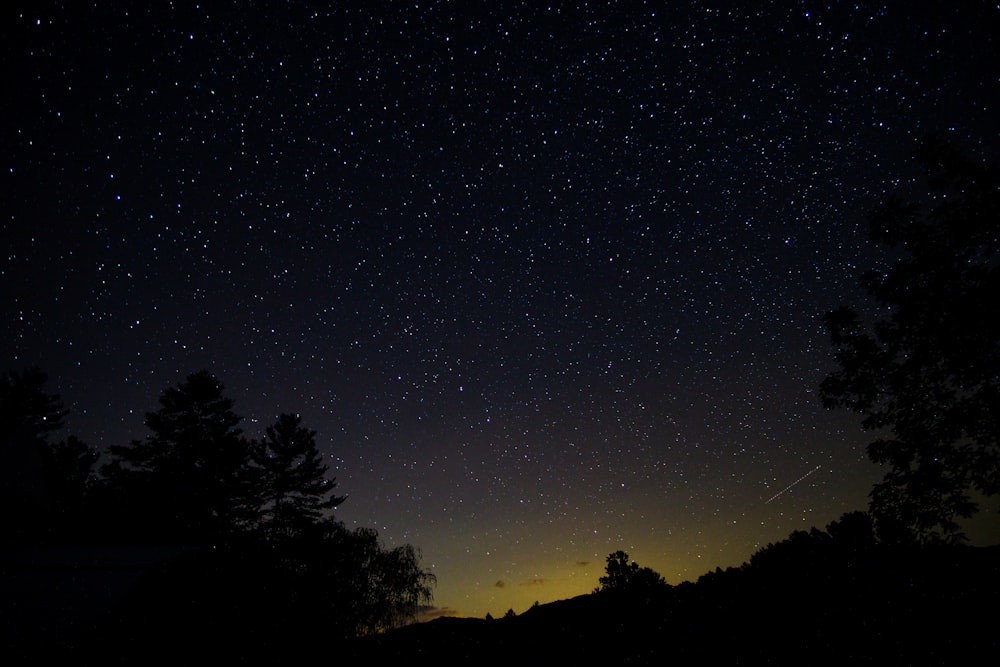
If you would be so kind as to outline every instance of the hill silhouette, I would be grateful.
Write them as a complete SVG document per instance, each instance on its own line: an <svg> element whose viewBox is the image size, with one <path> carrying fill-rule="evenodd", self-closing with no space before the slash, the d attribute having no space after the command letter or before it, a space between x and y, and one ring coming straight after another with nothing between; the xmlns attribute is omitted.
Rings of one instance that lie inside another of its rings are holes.
<svg viewBox="0 0 1000 667"><path fill-rule="evenodd" d="M1000 547L943 546L901 549L874 547L858 552L809 549L803 532L776 546L782 552L736 568L707 573L694 583L626 591L602 591L534 607L517 616L498 619L441 618L350 643L344 658L354 664L399 660L488 665L544 664L675 665L713 664L746 665L836 665L963 664L995 653L1000 646L992 612L1000 587Z"/></svg>
<svg viewBox="0 0 1000 667"><path fill-rule="evenodd" d="M704 573L697 581L672 586L655 577L638 577L624 584L493 619L445 617L355 639L338 638L329 631L337 625L329 604L308 600L288 586L262 552L189 548L156 560L130 583L112 606L96 618L83 608L47 636L20 622L19 641L7 646L6 657L36 663L41 657L81 665L209 663L258 664L309 662L318 652L344 664L381 664L393 661L476 665L589 664L633 665L664 664L795 665L968 664L1000 649L992 610L1000 590L1000 546L980 547L952 544L899 547L876 542L862 513L853 513L823 530L796 531L788 539L761 549L740 567ZM109 590L95 567L88 570L92 591ZM36 560L34 576L46 579ZM18 611L6 608L8 621Z"/></svg>

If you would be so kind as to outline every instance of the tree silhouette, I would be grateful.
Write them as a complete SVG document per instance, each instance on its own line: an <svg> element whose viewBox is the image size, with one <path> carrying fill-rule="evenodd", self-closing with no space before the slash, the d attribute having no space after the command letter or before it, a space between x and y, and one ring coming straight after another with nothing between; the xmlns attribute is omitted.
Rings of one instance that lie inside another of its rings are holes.
<svg viewBox="0 0 1000 667"><path fill-rule="evenodd" d="M43 465L46 471L46 480L50 480L50 492L64 502L71 502L84 496L93 478L93 468L99 458L97 452L74 435L70 435L66 439L48 446L43 455Z"/></svg>
<svg viewBox="0 0 1000 667"><path fill-rule="evenodd" d="M414 619L421 604L430 601L433 575L420 569L416 551L409 544L385 550L373 530L350 530L323 513L343 501L316 446L315 432L302 426L298 415L282 414L258 442L243 439L232 401L224 396L222 384L209 372L200 370L161 395L159 410L147 414L146 423L151 433L145 440L111 449L115 459L102 470L121 502L137 509L127 520L152 526L148 538L221 543L222 549L212 551L239 568L261 567L251 575L269 596L259 604L276 604L285 610L280 625L287 634L312 626L330 636L348 637L376 633ZM233 604L233 594L190 591L176 601L199 600L197 614L212 614L214 606ZM185 571L177 576L186 581L197 581L209 575ZM258 603L248 598L240 603L255 610ZM215 560L205 555L205 566ZM249 615L267 613L263 608Z"/></svg>
<svg viewBox="0 0 1000 667"><path fill-rule="evenodd" d="M145 440L132 442L129 446L111 446L110 451L114 459L102 469L102 474L117 490L123 502L134 503L133 523L140 522L156 533L156 539L212 541L238 530L248 522L252 513L252 477L250 471L250 447L238 426L242 419L232 410L233 402L223 395L223 385L209 371L200 371L190 375L176 387L168 388L161 396L159 410L146 414L146 424L151 433Z"/></svg>
<svg viewBox="0 0 1000 667"><path fill-rule="evenodd" d="M340 522L330 520L321 523L322 533L310 531L270 545L281 564L283 588L294 593L294 605L322 623L325 636L356 637L377 634L413 621L422 605L432 601L432 587L436 581L435 575L420 568L417 551L409 544L389 549L383 547L376 531L366 528L349 530Z"/></svg>
<svg viewBox="0 0 1000 667"><path fill-rule="evenodd" d="M418 551L409 544L386 549L373 529L349 529L326 512L343 500L318 451L314 431L304 428L298 415L281 414L259 442L246 441L221 383L208 371L198 371L162 393L157 411L146 414L147 438L110 449L111 461L94 477L95 452L74 436L50 445L47 437L61 426L66 413L58 396L44 392L45 373L31 368L23 373L8 372L0 378L0 466L5 549L85 537L91 544L172 543L182 548L144 573L98 631L109 657L125 662L148 662L148 646L156 643L167 663L186 658L189 642L174 643L176 656L167 645L180 635L223 657L237 644L284 655L287 649L303 646L298 638L314 635L344 639L380 633L414 621L420 609L431 602L436 576L420 567Z"/></svg>
<svg viewBox="0 0 1000 667"><path fill-rule="evenodd" d="M49 530L53 538L65 540L70 539L80 540L88 537L85 533L92 521L90 495L95 482L94 469L99 457L98 453L75 436L71 435L64 440L45 446L42 451L42 461L49 506Z"/></svg>
<svg viewBox="0 0 1000 667"><path fill-rule="evenodd" d="M826 408L847 408L863 415L862 426L880 434L867 448L871 459L890 468L871 493L871 506L881 538L929 541L964 541L959 522L979 510L972 494L994 495L1000 490L1000 327L1000 318L993 317L1000 292L1000 224L1000 173L995 165L975 162L932 137L920 143L914 157L925 168L930 195L921 203L891 197L870 214L870 234L873 241L903 250L902 255L886 272L869 271L860 282L886 316L868 327L855 309L843 307L825 316L839 369L827 376L819 387Z"/></svg>
<svg viewBox="0 0 1000 667"><path fill-rule="evenodd" d="M599 586L596 591L623 591L647 589L666 585L664 578L649 567L641 567L635 562L630 560L628 554L621 550L619 550L608 555L606 559L605 575L599 578Z"/></svg>
<svg viewBox="0 0 1000 667"><path fill-rule="evenodd" d="M66 529L72 527L74 518L81 509L91 470L98 455L74 436L56 444L48 442L50 434L62 428L67 414L60 397L45 390L47 375L37 367L30 367L22 372L6 371L0 379L0 504L3 508L4 541L12 545L63 538Z"/></svg>
<svg viewBox="0 0 1000 667"><path fill-rule="evenodd" d="M328 467L323 463L315 442L315 432L302 426L300 416L283 413L274 424L266 428L264 439L253 444L253 462L257 472L255 484L258 488L259 519L266 534L272 539L291 536L319 522L325 510L332 509L347 498L334 494L335 480L327 477Z"/></svg>
<svg viewBox="0 0 1000 667"><path fill-rule="evenodd" d="M421 606L432 601L432 587L436 580L434 574L419 567L419 552L411 545L407 544L388 549L383 548L377 541L377 535L370 531L368 539L375 539L378 548L366 571L368 586L367 600L374 602L371 608L374 613L366 630L378 632L400 627L415 620Z"/></svg>
<svg viewBox="0 0 1000 667"><path fill-rule="evenodd" d="M605 575L599 578L600 590L618 590L626 588L633 575L637 572L639 568L638 564L629 560L628 554L623 551L619 550L608 555L606 559Z"/></svg>
<svg viewBox="0 0 1000 667"><path fill-rule="evenodd" d="M48 379L47 374L37 367L30 367L22 372L7 370L0 380L0 427L5 441L16 438L33 441L45 441L49 433L63 427L65 418L68 413L58 395L46 393L44 386Z"/></svg>

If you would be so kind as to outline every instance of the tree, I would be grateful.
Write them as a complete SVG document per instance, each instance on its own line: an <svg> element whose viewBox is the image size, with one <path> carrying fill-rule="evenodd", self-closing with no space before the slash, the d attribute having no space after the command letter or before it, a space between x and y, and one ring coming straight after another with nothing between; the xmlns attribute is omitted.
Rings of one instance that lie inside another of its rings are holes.
<svg viewBox="0 0 1000 667"><path fill-rule="evenodd" d="M31 367L22 372L6 371L0 379L0 493L3 510L4 539L16 544L45 539L64 539L80 515L90 479L91 469L97 458L97 453L74 436L57 443L50 443L49 436L64 426L64 419L68 413L60 397L45 390L47 375L37 367Z"/></svg>
<svg viewBox="0 0 1000 667"><path fill-rule="evenodd" d="M368 599L373 613L367 630L377 632L397 628L414 621L423 605L431 603L432 597L432 587L436 580L435 574L420 568L420 553L411 545L405 544L387 550L379 544L375 557L366 569L368 584ZM377 534L369 531L371 538L377 540Z"/></svg>
<svg viewBox="0 0 1000 667"><path fill-rule="evenodd" d="M652 588L666 585L664 578L649 567L641 567L635 562L629 560L628 554L623 551L619 550L608 555L606 559L605 575L599 578L599 587L596 591L630 591Z"/></svg>
<svg viewBox="0 0 1000 667"><path fill-rule="evenodd" d="M90 514L90 492L95 481L94 467L99 457L98 453L75 436L71 435L64 440L45 446L42 451L42 464L48 499L49 519L50 530L55 538L78 539L87 537L84 533L93 518Z"/></svg>
<svg viewBox="0 0 1000 667"><path fill-rule="evenodd" d="M16 438L28 441L46 441L48 434L63 427L65 418L68 413L58 395L46 393L44 386L48 379L47 374L37 367L31 367L22 372L6 371L0 380L0 429L6 442Z"/></svg>
<svg viewBox="0 0 1000 667"><path fill-rule="evenodd" d="M377 634L413 621L421 608L432 601L432 588L436 581L434 574L420 568L418 551L409 544L387 549L381 544L377 532L369 528L347 529L341 522L330 520L322 524L323 533L311 531L294 540L272 543L271 548L278 558L285 573L283 589L293 593L296 612L312 617L326 636L355 637Z"/></svg>
<svg viewBox="0 0 1000 667"><path fill-rule="evenodd" d="M160 409L146 414L146 425L151 432L145 440L109 448L114 460L102 469L102 473L117 490L122 501L136 505L133 509L141 513L132 517L133 523L140 522L155 532L155 538L203 541L217 539L244 527L252 511L252 478L250 472L250 447L238 426L242 419L233 410L233 402L223 394L223 385L209 371L200 371L190 375L176 387L168 388L159 399Z"/></svg>
<svg viewBox="0 0 1000 667"><path fill-rule="evenodd" d="M862 426L879 434L867 447L870 459L889 468L882 481L871 490L871 506L880 539L912 539L923 541L964 541L959 522L978 512L977 494L989 496L1000 492L1000 318L996 317L1000 259L1000 172L994 164L976 162L932 137L920 143L914 157L926 172L929 195L922 203L891 197L869 215L871 240L901 250L901 255L885 272L869 271L861 279L862 286L886 315L868 326L854 308L842 307L825 315L839 368L821 381L820 394L826 408L847 408L863 416Z"/></svg>
<svg viewBox="0 0 1000 667"><path fill-rule="evenodd" d="M93 468L99 457L96 451L73 434L65 439L47 446L43 452L43 466L50 493L62 504L68 504L78 501L85 495L93 479Z"/></svg>
<svg viewBox="0 0 1000 667"><path fill-rule="evenodd" d="M252 457L258 476L260 512L259 519L269 537L291 536L320 521L324 510L332 509L347 498L334 494L336 480L327 477L328 468L323 462L315 442L315 432L302 426L299 415L281 414L275 424L266 428L264 440L254 443Z"/></svg>
<svg viewBox="0 0 1000 667"><path fill-rule="evenodd" d="M633 575L638 571L639 567L637 563L629 560L628 554L623 551L619 550L608 555L606 559L605 575L599 578L600 590L620 590L626 588Z"/></svg>
<svg viewBox="0 0 1000 667"><path fill-rule="evenodd" d="M119 504L133 511L119 516L132 523L118 529L138 538L219 544L220 548L197 550L176 569L166 567L166 583L141 602L159 609L162 598L168 601L162 611L181 633L190 619L197 627L217 620L221 609L239 607L234 627L267 620L279 645L288 637L322 632L326 636L345 638L381 632L414 619L422 603L430 602L433 574L420 569L416 550L408 544L385 550L373 530L350 530L324 513L345 499L333 493L336 486L316 447L315 432L302 426L299 416L285 413L266 429L261 442L245 440L232 401L224 396L222 384L210 373L202 370L162 393L159 409L146 415L148 438L110 449L114 459L102 470ZM233 587L233 581L255 580L256 587ZM149 526L145 534L135 532L134 525Z"/></svg>

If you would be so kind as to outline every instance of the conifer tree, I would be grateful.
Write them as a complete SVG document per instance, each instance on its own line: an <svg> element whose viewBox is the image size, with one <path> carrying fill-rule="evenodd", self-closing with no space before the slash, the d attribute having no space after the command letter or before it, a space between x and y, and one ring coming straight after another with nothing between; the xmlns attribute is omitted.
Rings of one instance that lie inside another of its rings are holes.
<svg viewBox="0 0 1000 667"><path fill-rule="evenodd" d="M300 415L281 414L275 423L266 429L264 438L253 445L253 461L256 469L260 508L260 520L267 535L272 538L295 535L322 520L324 511L334 508L347 498L335 494L336 480L327 477L328 467L323 461L316 444L314 431L302 426Z"/></svg>
<svg viewBox="0 0 1000 667"><path fill-rule="evenodd" d="M130 446L114 446L109 449L115 460L101 471L128 501L137 503L144 516L133 516L135 521L146 523L152 530L163 531L159 537L190 540L213 540L233 532L246 520L250 495L250 448L237 424L242 420L233 410L233 401L223 395L223 385L207 370L189 375L179 386L166 389L161 397L159 410L146 414L146 424L151 433L145 440L132 442Z"/></svg>
<svg viewBox="0 0 1000 667"><path fill-rule="evenodd" d="M45 390L47 375L37 367L31 367L21 372L10 370L0 375L0 521L4 526L2 542L6 545L21 545L42 539L52 518L50 510L50 481L45 461L51 446L48 439L51 433L62 428L67 411L60 397Z"/></svg>

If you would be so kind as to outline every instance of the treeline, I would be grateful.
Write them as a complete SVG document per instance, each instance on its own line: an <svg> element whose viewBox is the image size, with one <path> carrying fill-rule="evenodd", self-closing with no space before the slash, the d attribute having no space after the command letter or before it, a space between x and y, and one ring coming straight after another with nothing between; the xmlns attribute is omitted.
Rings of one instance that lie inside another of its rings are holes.
<svg viewBox="0 0 1000 667"><path fill-rule="evenodd" d="M348 529L332 512L344 500L317 447L315 434L295 414L281 414L259 439L247 437L219 379L207 371L196 372L161 394L158 408L146 415L147 437L110 447L103 456L73 435L57 441L52 436L63 427L68 413L58 395L47 392L45 372L31 368L6 372L0 381L0 465L4 555L31 549L73 546L169 545L186 547L186 555L154 571L128 603L131 611L118 619L123 636L142 637L143 627L159 633L176 622L192 628L196 617L223 635L222 625L246 635L266 617L271 638L279 626L291 633L305 625L321 624L325 639L365 636L409 622L432 597L433 575L421 568L417 551L410 545L384 549L374 529ZM229 618L218 618L224 608Z"/></svg>
<svg viewBox="0 0 1000 667"><path fill-rule="evenodd" d="M346 643L345 662L388 663L427 655L442 663L487 665L536 664L692 665L934 665L973 664L998 650L994 617L988 612L1000 591L1000 548L943 543L923 544L881 540L870 512L848 512L822 529L796 530L784 540L761 547L743 565L707 572L695 581L671 585L652 569L640 566L621 550L607 555L605 573L592 593L541 605L494 619L442 618Z"/></svg>

